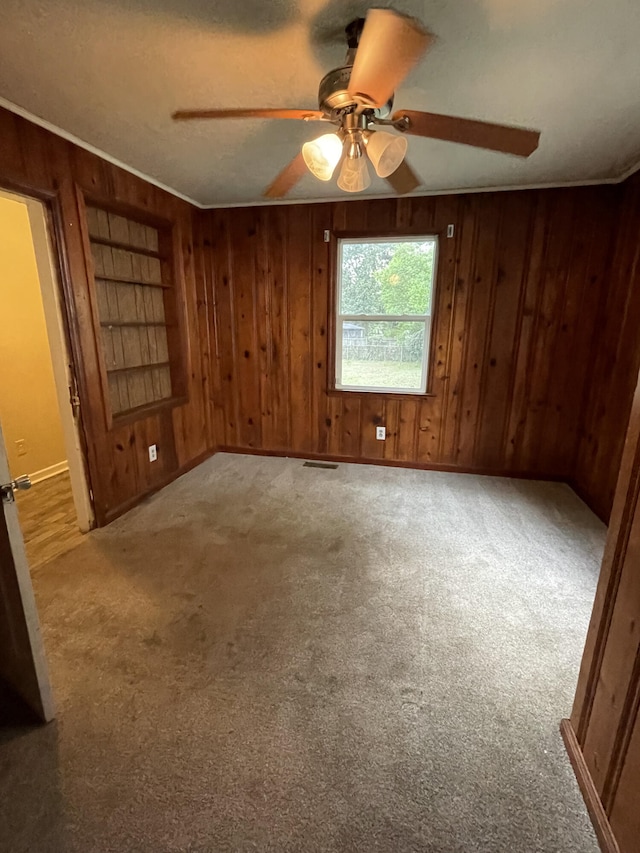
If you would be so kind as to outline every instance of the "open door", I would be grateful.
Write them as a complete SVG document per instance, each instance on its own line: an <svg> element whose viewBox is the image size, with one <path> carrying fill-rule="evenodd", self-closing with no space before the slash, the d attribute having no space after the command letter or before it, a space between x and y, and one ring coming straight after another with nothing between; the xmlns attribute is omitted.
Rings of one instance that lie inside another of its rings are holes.
<svg viewBox="0 0 640 853"><path fill-rule="evenodd" d="M44 650L34 595L14 498L2 433L0 428L0 676L27 704L43 721L48 722L54 717L54 710Z"/></svg>

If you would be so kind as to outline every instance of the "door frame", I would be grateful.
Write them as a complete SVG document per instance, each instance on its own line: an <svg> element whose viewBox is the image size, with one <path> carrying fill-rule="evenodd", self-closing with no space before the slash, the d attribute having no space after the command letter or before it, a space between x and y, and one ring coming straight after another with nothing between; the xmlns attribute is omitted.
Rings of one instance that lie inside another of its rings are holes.
<svg viewBox="0 0 640 853"><path fill-rule="evenodd" d="M96 526L93 491L91 481L87 436L83 413L87 397L84 388L81 354L73 294L63 236L61 207L57 193L44 191L39 188L2 181L0 185L0 196L24 204L27 208L36 261L56 388L56 395L62 424L75 508L80 530L85 533ZM72 406L72 396L78 397L79 405Z"/></svg>

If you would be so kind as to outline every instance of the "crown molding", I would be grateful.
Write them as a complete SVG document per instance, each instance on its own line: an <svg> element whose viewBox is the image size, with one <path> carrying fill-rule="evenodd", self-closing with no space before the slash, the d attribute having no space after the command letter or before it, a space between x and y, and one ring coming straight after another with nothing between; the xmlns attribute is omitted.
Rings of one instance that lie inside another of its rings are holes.
<svg viewBox="0 0 640 853"><path fill-rule="evenodd" d="M76 136L0 96L0 107L5 109L58 136L99 157L117 167L198 208L202 208L201 204L158 180L132 167Z"/></svg>
<svg viewBox="0 0 640 853"><path fill-rule="evenodd" d="M398 197L392 193L329 199L325 198L265 200L214 204L203 204L165 184L149 175L123 162L91 144L0 96L0 106L17 115L99 157L115 166L188 203L201 210L210 210L285 205L334 203L338 201L362 201L387 199ZM640 161L627 168L617 176L578 181L542 183L537 184L454 188L422 191L403 196L403 198L415 198L452 195L582 187L620 184L640 170Z"/></svg>
<svg viewBox="0 0 640 853"><path fill-rule="evenodd" d="M343 198L291 199L270 200L247 202L238 202L222 204L198 205L203 210L225 209L282 205L336 203L356 201L380 200L398 198L415 198L454 195L522 191L612 185L620 184L640 167L640 163L620 177L596 179L580 181L514 185L506 185L479 187L466 187L447 189L430 190L411 193L400 196L392 193L380 194L355 195Z"/></svg>

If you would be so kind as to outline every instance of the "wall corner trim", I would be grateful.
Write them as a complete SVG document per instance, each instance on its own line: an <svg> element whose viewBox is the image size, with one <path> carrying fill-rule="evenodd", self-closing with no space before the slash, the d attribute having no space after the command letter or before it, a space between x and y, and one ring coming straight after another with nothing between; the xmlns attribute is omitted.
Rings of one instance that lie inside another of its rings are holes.
<svg viewBox="0 0 640 853"><path fill-rule="evenodd" d="M563 719L560 724L560 731L579 787L581 792L600 846L603 853L620 853L620 849L599 796L594 782L590 774L574 729L569 719Z"/></svg>

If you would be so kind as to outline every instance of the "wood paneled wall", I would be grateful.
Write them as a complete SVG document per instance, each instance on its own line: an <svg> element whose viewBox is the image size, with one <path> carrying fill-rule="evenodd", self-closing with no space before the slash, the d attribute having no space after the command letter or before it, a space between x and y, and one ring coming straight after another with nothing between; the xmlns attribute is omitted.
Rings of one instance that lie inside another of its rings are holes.
<svg viewBox="0 0 640 853"><path fill-rule="evenodd" d="M211 431L207 362L209 353L208 311L202 265L193 250L193 231L199 212L192 206L56 136L0 108L0 186L46 199L51 209L65 292L71 338L77 369L90 477L98 523L104 523L137 502L141 496L168 482L212 451L215 443ZM187 401L110 427L101 386L97 348L92 322L92 297L88 261L81 236L80 195L112 202L161 218L173 225L179 278L186 314L185 359L187 366ZM150 464L146 447L155 443L158 448L158 460Z"/></svg>
<svg viewBox="0 0 640 853"><path fill-rule="evenodd" d="M596 327L593 337L593 356L587 367L588 376L585 405L580 417L581 426L572 484L601 518L608 519L613 500L632 399L640 365L640 173L618 187L618 201L615 213L614 226L616 235L607 274L602 283ZM610 228L603 211L601 217L606 231Z"/></svg>
<svg viewBox="0 0 640 853"><path fill-rule="evenodd" d="M638 807L640 788L640 573L640 387L636 390L599 582L585 649L571 721L563 721L563 734L604 851L635 853L640 849L640 811Z"/></svg>
<svg viewBox="0 0 640 853"><path fill-rule="evenodd" d="M608 517L640 350L635 328L640 290L630 285L638 277L639 182L621 186L202 211L5 110L0 110L0 186L45 198L52 209L79 383L91 481L99 523L104 523L218 448L312 455L570 480L601 517ZM185 306L186 402L110 425L99 379L99 356L93 331L89 258L81 237L81 194L168 221L174 228L178 275ZM325 228L336 232L440 234L432 396L422 397L332 392L328 387L329 291L333 287L332 246L322 239ZM375 441L376 424L387 426L387 441ZM148 462L147 445L158 444L158 462ZM445 238L448 224L455 224L455 238Z"/></svg>
<svg viewBox="0 0 640 853"><path fill-rule="evenodd" d="M607 288L620 191L617 186L211 211L202 216L210 321L216 345L213 369L214 430L220 445L227 448L393 462L464 470L571 479L580 431L580 416L587 395L594 336L598 335L602 291ZM436 344L432 396L420 398L330 391L328 384L329 289L333 286L332 247L323 241L323 230L369 234L437 233L441 236L437 280ZM387 425L387 441L375 440L376 424ZM455 237L446 239L446 225L455 224Z"/></svg>

